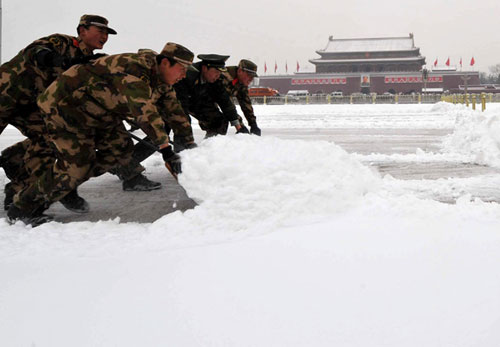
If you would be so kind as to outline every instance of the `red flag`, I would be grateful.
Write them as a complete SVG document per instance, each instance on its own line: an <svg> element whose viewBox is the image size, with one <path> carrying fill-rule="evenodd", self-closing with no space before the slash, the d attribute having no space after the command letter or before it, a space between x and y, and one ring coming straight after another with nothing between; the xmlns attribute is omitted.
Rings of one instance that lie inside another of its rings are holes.
<svg viewBox="0 0 500 347"><path fill-rule="evenodd" d="M459 65L460 63L460 67L462 67L462 56L460 59Z"/></svg>
<svg viewBox="0 0 500 347"><path fill-rule="evenodd" d="M470 64L472 67L475 63L474 57L473 56L470 62Z"/></svg>
<svg viewBox="0 0 500 347"><path fill-rule="evenodd" d="M267 65L265 61L264 66L264 73L267 73Z"/></svg>
<svg viewBox="0 0 500 347"><path fill-rule="evenodd" d="M296 68L297 72L299 72L300 66L298 60L297 63Z"/></svg>
<svg viewBox="0 0 500 347"><path fill-rule="evenodd" d="M448 58L445 64L447 65L445 66L450 66L450 59L448 56Z"/></svg>
<svg viewBox="0 0 500 347"><path fill-rule="evenodd" d="M286 60L285 67L286 72L287 74L288 70L287 62Z"/></svg>
<svg viewBox="0 0 500 347"><path fill-rule="evenodd" d="M275 74L277 70L277 64L275 60L275 65L274 70Z"/></svg>
<svg viewBox="0 0 500 347"><path fill-rule="evenodd" d="M438 63L438 60L437 57L434 63L435 68L436 67Z"/></svg>

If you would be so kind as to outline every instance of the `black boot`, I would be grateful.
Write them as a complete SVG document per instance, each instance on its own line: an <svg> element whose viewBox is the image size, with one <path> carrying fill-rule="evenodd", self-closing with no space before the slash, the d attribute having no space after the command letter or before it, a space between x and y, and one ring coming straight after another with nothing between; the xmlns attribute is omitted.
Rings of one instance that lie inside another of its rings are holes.
<svg viewBox="0 0 500 347"><path fill-rule="evenodd" d="M156 190L161 188L161 183L157 182L151 181L141 174L139 174L128 180L124 180L122 186L124 191L147 191Z"/></svg>
<svg viewBox="0 0 500 347"><path fill-rule="evenodd" d="M13 202L13 198L15 194L15 192L12 186L12 183L10 182L6 184L4 188L4 196L5 194L4 201L4 210L8 211L10 206Z"/></svg>
<svg viewBox="0 0 500 347"><path fill-rule="evenodd" d="M20 221L27 225L32 225L30 226L35 227L44 223L52 221L54 217L47 215L43 214L43 209L38 209L34 212L28 212L20 209L12 203L7 213L7 220L9 224L13 224Z"/></svg>
<svg viewBox="0 0 500 347"><path fill-rule="evenodd" d="M66 209L67 209L73 212L80 213L88 213L89 211L89 204L83 198L79 196L76 188L73 190L61 199L60 201Z"/></svg>

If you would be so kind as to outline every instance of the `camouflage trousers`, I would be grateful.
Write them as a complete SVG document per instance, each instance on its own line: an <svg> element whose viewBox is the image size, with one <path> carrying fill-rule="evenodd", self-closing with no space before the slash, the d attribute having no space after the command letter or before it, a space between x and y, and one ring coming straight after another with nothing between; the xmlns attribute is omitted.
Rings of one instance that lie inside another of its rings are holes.
<svg viewBox="0 0 500 347"><path fill-rule="evenodd" d="M6 172L7 176L12 182L12 187L16 192L32 182L46 169L46 165L53 164L53 150L46 141L46 130L44 121L36 103L24 104L16 104L14 100L2 95L0 106L0 115L2 123L14 125L27 139L11 146L2 151L2 164Z"/></svg>
<svg viewBox="0 0 500 347"><path fill-rule="evenodd" d="M50 113L45 115L45 121L51 146L55 149L55 159L52 165L48 168L32 183L16 194L14 198L14 203L17 207L26 211L35 211L43 206L47 206L61 199L71 191L91 177L97 177L117 166L127 166L131 160L133 148L133 143L121 120L117 118L114 124L96 124L95 121L90 124L80 121L86 118L85 112L78 108L66 108L62 109L51 107ZM133 173L131 177L138 174Z"/></svg>

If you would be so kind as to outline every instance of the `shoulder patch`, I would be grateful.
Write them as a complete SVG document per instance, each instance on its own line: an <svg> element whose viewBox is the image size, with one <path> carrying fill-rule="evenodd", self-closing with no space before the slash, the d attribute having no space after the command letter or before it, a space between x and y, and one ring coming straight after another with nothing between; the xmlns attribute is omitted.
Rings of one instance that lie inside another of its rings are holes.
<svg viewBox="0 0 500 347"><path fill-rule="evenodd" d="M73 46L78 48L79 47L79 43L77 39L75 38L72 39L73 43Z"/></svg>
<svg viewBox="0 0 500 347"><path fill-rule="evenodd" d="M54 47L59 47L63 44L60 38L56 36L54 36L50 38L49 41Z"/></svg>

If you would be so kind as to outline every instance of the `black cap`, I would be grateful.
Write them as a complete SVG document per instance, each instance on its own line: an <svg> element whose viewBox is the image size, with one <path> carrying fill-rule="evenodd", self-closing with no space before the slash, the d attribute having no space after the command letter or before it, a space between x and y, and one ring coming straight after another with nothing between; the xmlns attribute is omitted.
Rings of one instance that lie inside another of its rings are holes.
<svg viewBox="0 0 500 347"><path fill-rule="evenodd" d="M196 56L202 61L202 63L208 67L212 67L224 72L225 71L227 71L226 67L225 69L225 64L226 60L231 56L224 55L212 54L200 54Z"/></svg>

